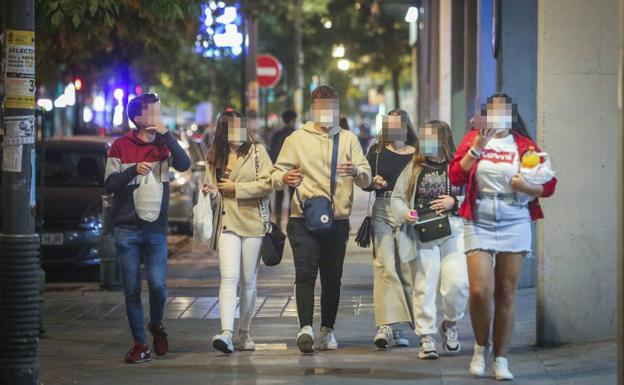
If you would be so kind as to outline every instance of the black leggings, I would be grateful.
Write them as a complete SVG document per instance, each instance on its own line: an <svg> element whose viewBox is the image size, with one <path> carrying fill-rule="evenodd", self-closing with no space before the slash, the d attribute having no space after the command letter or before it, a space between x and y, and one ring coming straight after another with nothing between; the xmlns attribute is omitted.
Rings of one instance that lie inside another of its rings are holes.
<svg viewBox="0 0 624 385"><path fill-rule="evenodd" d="M287 227L287 231L290 243L292 247L296 274L295 291L300 327L313 325L314 291L317 275L320 270L321 288L321 326L333 328L336 319L340 298L340 293L343 265L349 233L349 220L336 220L334 229L330 233L318 234L310 233L305 226L305 220L301 218L290 218Z"/></svg>

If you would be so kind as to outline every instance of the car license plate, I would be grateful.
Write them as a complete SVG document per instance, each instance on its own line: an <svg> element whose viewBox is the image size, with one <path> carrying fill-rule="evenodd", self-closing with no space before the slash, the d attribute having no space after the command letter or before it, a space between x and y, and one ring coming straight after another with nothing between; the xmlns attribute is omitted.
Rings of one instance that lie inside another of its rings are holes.
<svg viewBox="0 0 624 385"><path fill-rule="evenodd" d="M41 244L44 245L62 245L63 243L63 234L61 233L47 233L41 235Z"/></svg>

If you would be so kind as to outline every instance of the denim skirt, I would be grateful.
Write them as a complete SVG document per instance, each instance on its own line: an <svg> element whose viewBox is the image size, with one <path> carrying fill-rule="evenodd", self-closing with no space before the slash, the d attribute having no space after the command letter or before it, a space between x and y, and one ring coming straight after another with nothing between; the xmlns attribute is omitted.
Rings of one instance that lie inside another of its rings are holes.
<svg viewBox="0 0 624 385"><path fill-rule="evenodd" d="M464 231L465 249L466 253L477 250L489 251L495 254L499 252L530 253L532 249L532 233L530 213L528 207L528 200L526 195L521 196L514 193L507 194L485 193L479 193L474 210L474 220L465 222Z"/></svg>

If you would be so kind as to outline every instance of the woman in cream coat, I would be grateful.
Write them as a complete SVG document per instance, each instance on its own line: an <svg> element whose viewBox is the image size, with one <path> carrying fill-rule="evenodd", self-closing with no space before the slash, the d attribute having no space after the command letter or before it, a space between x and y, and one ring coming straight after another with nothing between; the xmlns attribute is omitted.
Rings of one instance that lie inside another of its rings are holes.
<svg viewBox="0 0 624 385"><path fill-rule="evenodd" d="M272 191L271 174L272 164L265 148L254 140L253 135L248 131L240 114L232 111L222 113L218 118L214 142L208 155L203 192L212 194L214 222L211 247L219 249L219 266L221 278L219 296L222 332L213 337L213 347L225 353L232 353L234 349L232 338L238 285L240 281L239 350L255 350L255 344L249 334L250 325L256 301L256 284L262 239L269 223L268 197Z"/></svg>

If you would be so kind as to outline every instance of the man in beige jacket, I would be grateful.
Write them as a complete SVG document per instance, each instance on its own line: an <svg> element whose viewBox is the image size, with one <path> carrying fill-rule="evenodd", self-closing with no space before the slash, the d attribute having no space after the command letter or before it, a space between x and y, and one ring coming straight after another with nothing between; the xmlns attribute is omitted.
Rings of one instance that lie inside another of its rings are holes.
<svg viewBox="0 0 624 385"><path fill-rule="evenodd" d="M297 346L302 353L314 352L314 339L312 326L314 303L314 287L319 270L322 285L321 302L321 332L317 348L321 350L337 349L338 345L335 339L333 329L338 309L343 265L349 233L349 221L353 200L353 184L367 188L371 182L371 168L354 133L339 128L338 95L332 87L322 85L313 91L311 111L313 120L305 124L286 139L273 169L272 180L274 188L278 191L290 186L298 190L293 196L291 206L292 210L287 228L287 232L293 252L296 273L295 290L300 330L297 337ZM331 163L334 138L337 134L338 140L337 172L333 200L334 228L329 232L320 234L311 232L306 228L302 202L309 198L321 196L330 198Z"/></svg>

